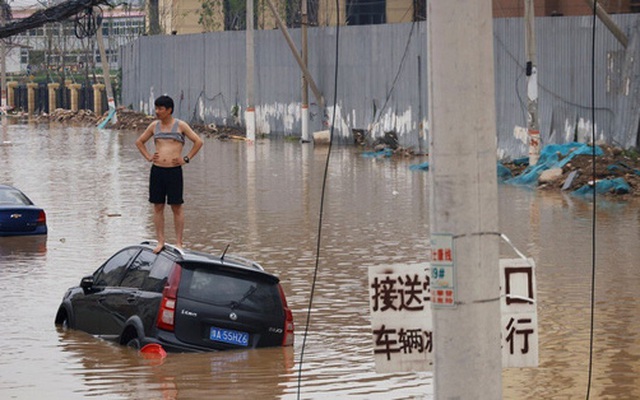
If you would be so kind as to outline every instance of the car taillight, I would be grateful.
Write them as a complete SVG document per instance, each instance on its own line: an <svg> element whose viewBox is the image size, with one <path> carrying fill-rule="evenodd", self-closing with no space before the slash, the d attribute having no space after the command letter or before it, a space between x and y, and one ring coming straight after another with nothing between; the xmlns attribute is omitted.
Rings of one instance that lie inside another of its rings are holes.
<svg viewBox="0 0 640 400"><path fill-rule="evenodd" d="M174 329L176 303L178 287L180 282L181 274L181 267L177 264L175 264L170 274L167 282L163 290L163 295L157 318L157 327L164 330L173 331Z"/></svg>
<svg viewBox="0 0 640 400"><path fill-rule="evenodd" d="M39 213L37 220L37 225L46 225L46 215L44 211L42 209Z"/></svg>
<svg viewBox="0 0 640 400"><path fill-rule="evenodd" d="M293 316L291 311L288 306L282 285L278 284L278 287L285 315L284 330L284 334L282 344L284 346L292 346L294 343L294 327Z"/></svg>

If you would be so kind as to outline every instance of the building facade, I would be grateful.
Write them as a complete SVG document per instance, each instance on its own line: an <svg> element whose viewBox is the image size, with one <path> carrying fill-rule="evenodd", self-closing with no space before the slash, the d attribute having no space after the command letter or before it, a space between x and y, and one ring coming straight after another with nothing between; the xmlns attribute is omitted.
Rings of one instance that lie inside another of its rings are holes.
<svg viewBox="0 0 640 400"><path fill-rule="evenodd" d="M342 25L366 25L422 21L426 19L426 0L339 0L337 8L335 0L272 0L282 20L290 27L301 27L301 1L307 1L308 19L310 26L334 26L338 21ZM158 0L161 31L165 34L184 34L228 30L243 30L246 26L246 0ZM593 9L586 0L536 0L534 4L536 16L576 16L593 14ZM524 0L493 0L493 15L497 18L524 17ZM598 4L609 14L635 13L640 11L640 0L599 0ZM266 0L254 0L255 13L255 25L257 29L272 29L276 27L275 20Z"/></svg>
<svg viewBox="0 0 640 400"><path fill-rule="evenodd" d="M31 29L11 38L9 45L11 49L7 65L7 72L31 74L43 69L59 72L63 69L67 71L74 72L101 62L101 57L95 34L82 37L83 27L82 22L75 19L70 19L65 21L46 24L40 27ZM120 46L129 42L144 34L145 24L145 14L143 10L119 7L112 9L106 8L102 13L102 31L106 54L111 68L117 68L119 64L119 50ZM13 11L13 19L19 19L25 18L36 12L39 8L28 8Z"/></svg>

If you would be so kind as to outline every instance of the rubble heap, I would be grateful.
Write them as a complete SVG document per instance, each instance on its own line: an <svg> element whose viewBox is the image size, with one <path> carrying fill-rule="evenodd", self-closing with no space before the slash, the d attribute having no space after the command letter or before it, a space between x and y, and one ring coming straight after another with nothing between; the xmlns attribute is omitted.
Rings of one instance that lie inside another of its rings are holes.
<svg viewBox="0 0 640 400"><path fill-rule="evenodd" d="M56 109L50 114L43 114L37 117L37 120L43 122L53 122L86 126L98 125L108 117L109 112L99 116L89 110L84 110L74 111L63 109ZM155 118L144 113L138 112L125 108L118 108L116 111L116 121L107 125L107 129L120 130L127 130L140 132L144 131ZM246 140L246 133L243 127L223 126L218 126L214 124L191 124L194 131L198 134L223 140L229 139Z"/></svg>

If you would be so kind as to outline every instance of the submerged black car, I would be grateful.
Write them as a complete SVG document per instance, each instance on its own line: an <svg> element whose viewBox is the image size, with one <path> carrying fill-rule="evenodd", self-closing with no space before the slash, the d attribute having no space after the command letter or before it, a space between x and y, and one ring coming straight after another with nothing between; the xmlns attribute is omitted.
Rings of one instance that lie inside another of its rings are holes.
<svg viewBox="0 0 640 400"><path fill-rule="evenodd" d="M82 278L80 286L69 289L64 296L55 318L55 324L82 331L135 348L152 343L161 344L167 351L204 351L293 345L294 336L293 318L278 278L268 273L257 263L231 255L216 256L194 251L184 251L168 245L158 254L152 253L156 243L144 242L139 245L129 246L116 253L91 275Z"/></svg>

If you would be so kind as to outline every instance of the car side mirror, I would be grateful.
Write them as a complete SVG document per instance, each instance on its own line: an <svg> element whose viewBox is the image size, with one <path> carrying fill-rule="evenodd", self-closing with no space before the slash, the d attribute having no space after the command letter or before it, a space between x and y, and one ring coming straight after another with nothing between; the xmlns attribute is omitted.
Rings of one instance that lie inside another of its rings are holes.
<svg viewBox="0 0 640 400"><path fill-rule="evenodd" d="M86 290L92 288L94 283L92 275L89 275L82 278L80 283L80 287Z"/></svg>

